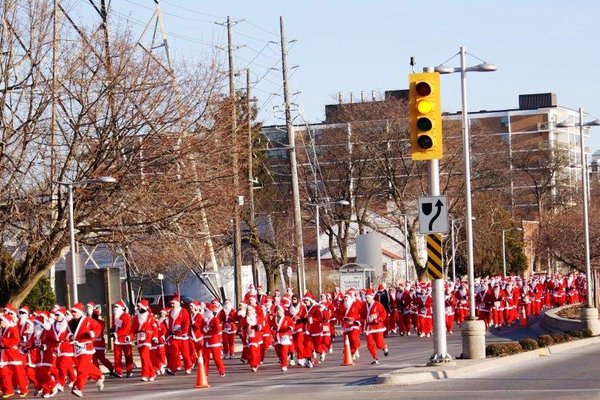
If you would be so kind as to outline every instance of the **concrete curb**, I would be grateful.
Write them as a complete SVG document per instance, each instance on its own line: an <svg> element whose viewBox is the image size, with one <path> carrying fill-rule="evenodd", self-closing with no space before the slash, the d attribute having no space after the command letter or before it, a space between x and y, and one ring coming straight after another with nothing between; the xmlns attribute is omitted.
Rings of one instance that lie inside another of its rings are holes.
<svg viewBox="0 0 600 400"><path fill-rule="evenodd" d="M411 385L432 382L438 380L453 378L457 378L470 373L485 371L498 367L500 365L504 367L520 363L524 361L532 360L551 355L594 344L600 344L600 336L576 340L530 351L510 356L480 360L454 360L452 365L445 365L428 367L424 365L406 368L380 375L376 379L375 384L380 385Z"/></svg>

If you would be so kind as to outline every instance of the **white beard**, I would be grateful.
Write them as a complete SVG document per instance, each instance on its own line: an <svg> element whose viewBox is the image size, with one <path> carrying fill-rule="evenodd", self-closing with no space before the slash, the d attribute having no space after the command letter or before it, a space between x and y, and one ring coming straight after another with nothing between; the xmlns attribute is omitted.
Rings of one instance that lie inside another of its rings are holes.
<svg viewBox="0 0 600 400"><path fill-rule="evenodd" d="M253 326L257 324L257 320L256 315L250 315L247 317L247 321L248 325Z"/></svg>
<svg viewBox="0 0 600 400"><path fill-rule="evenodd" d="M465 295L466 297L466 289L462 288L460 289L459 290L459 294L464 297Z"/></svg>
<svg viewBox="0 0 600 400"><path fill-rule="evenodd" d="M395 300L397 295L396 292L390 292L389 295L392 300Z"/></svg>
<svg viewBox="0 0 600 400"><path fill-rule="evenodd" d="M124 310L120 308L116 308L114 312L114 315L115 319L121 318L120 317L122 314L123 316Z"/></svg>
<svg viewBox="0 0 600 400"><path fill-rule="evenodd" d="M300 308L300 304L299 304L296 306L295 307L292 303L289 308L289 312L291 316L293 316L297 314Z"/></svg>
<svg viewBox="0 0 600 400"><path fill-rule="evenodd" d="M137 317L140 324L142 324L147 321L148 316L148 312L144 313L138 313Z"/></svg>
<svg viewBox="0 0 600 400"><path fill-rule="evenodd" d="M344 303L343 303L345 308L348 309L352 305L353 301L352 299L347 299L349 300L344 299Z"/></svg>
<svg viewBox="0 0 600 400"><path fill-rule="evenodd" d="M225 304L223 308L225 312L226 313L228 314L232 309L232 305L230 304Z"/></svg>

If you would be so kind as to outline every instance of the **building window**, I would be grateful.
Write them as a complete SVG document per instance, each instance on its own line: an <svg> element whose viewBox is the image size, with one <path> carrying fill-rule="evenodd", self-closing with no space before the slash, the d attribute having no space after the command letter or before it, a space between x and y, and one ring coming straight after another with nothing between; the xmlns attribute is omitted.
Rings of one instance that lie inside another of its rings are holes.
<svg viewBox="0 0 600 400"><path fill-rule="evenodd" d="M502 116L500 119L500 123L501 127L506 128L509 126L509 120L508 116Z"/></svg>

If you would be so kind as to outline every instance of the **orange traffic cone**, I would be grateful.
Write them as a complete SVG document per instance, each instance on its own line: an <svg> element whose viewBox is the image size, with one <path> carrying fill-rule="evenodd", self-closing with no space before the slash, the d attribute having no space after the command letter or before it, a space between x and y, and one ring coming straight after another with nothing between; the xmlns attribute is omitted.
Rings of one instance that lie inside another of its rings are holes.
<svg viewBox="0 0 600 400"><path fill-rule="evenodd" d="M520 318L520 327L526 327L527 325L527 317L524 305L522 308L522 312Z"/></svg>
<svg viewBox="0 0 600 400"><path fill-rule="evenodd" d="M209 386L206 373L204 363L202 351L200 351L197 366L197 370L195 388L208 388L211 386Z"/></svg>
<svg viewBox="0 0 600 400"><path fill-rule="evenodd" d="M354 365L352 358L348 336L346 336L345 339L344 343L343 360L342 366L350 366Z"/></svg>

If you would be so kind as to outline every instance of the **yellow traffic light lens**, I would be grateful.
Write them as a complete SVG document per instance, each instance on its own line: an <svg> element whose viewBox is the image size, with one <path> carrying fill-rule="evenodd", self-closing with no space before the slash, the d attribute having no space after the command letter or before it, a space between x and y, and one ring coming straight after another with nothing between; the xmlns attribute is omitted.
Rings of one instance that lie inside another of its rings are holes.
<svg viewBox="0 0 600 400"><path fill-rule="evenodd" d="M428 96L431 94L432 90L430 84L426 82L422 81L416 84L416 92L421 96Z"/></svg>
<svg viewBox="0 0 600 400"><path fill-rule="evenodd" d="M420 148L425 149L429 149L433 147L433 143L432 138L428 135L420 135L417 140L417 143Z"/></svg>
<svg viewBox="0 0 600 400"><path fill-rule="evenodd" d="M418 111L422 114L426 114L430 113L433 109L433 105L430 101L424 100L420 100L419 102L418 100L417 107Z"/></svg>
<svg viewBox="0 0 600 400"><path fill-rule="evenodd" d="M422 117L417 120L417 127L419 131L423 131L424 132L429 131L432 129L433 125L432 121L428 118L426 117Z"/></svg>

